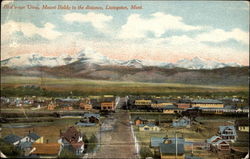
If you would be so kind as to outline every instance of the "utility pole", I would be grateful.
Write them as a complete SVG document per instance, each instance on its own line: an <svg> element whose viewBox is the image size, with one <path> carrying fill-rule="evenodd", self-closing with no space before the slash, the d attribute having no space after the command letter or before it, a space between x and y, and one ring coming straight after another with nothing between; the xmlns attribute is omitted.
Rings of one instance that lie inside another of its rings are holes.
<svg viewBox="0 0 250 159"><path fill-rule="evenodd" d="M178 151L177 136L177 133L175 133L176 146L176 157L175 158L177 159Z"/></svg>

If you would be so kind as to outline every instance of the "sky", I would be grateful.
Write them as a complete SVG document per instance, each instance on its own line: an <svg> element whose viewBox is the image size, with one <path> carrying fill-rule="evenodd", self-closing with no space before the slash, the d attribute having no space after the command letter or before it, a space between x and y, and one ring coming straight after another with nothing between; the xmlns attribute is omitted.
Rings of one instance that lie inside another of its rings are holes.
<svg viewBox="0 0 250 159"><path fill-rule="evenodd" d="M1 60L14 56L25 54L40 54L44 56L50 56L73 55L84 49L90 48L110 58L122 60L129 60L133 59L146 60L152 60L162 62L175 62L182 59L190 59L195 57L199 57L204 59L228 63L229 62L235 62L244 65L249 65L249 2L245 1L183 1L181 2L175 1L103 1L14 1L3 1L1 5ZM58 9L58 5L68 5L72 9L62 9ZM106 8L122 7L120 6L129 8L120 10ZM86 9L87 6L98 7L104 9ZM43 9L43 5L53 8L55 5L56 9ZM131 5L135 5L142 9L131 9ZM85 9L78 9L78 5ZM73 10L72 6L77 7Z"/></svg>

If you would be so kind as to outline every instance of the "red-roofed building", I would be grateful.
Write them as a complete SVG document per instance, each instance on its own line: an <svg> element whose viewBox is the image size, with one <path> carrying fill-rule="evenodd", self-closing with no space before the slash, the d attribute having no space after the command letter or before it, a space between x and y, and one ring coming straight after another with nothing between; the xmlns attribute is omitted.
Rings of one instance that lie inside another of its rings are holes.
<svg viewBox="0 0 250 159"><path fill-rule="evenodd" d="M77 155L81 155L83 153L84 149L84 145L83 138L81 132L77 131L77 129L73 126L71 126L63 133L60 132L60 139L58 141L61 145L61 147L62 149L66 149L73 152Z"/></svg>

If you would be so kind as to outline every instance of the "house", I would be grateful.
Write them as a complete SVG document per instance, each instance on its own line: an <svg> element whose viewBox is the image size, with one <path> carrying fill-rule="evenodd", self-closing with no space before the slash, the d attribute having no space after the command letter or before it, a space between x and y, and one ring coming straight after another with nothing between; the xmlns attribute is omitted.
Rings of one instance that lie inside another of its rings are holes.
<svg viewBox="0 0 250 159"><path fill-rule="evenodd" d="M30 157L34 158L38 157L43 158L56 158L60 153L60 144L56 143L33 143L32 146L31 154Z"/></svg>
<svg viewBox="0 0 250 159"><path fill-rule="evenodd" d="M83 118L87 119L87 122L94 123L99 123L100 121L100 114L90 113L85 113L83 117Z"/></svg>
<svg viewBox="0 0 250 159"><path fill-rule="evenodd" d="M4 141L15 146L19 144L20 143L22 138L16 135L12 134L9 135L3 138Z"/></svg>
<svg viewBox="0 0 250 159"><path fill-rule="evenodd" d="M108 111L114 111L115 109L115 102L113 98L105 98L101 103L101 110Z"/></svg>
<svg viewBox="0 0 250 159"><path fill-rule="evenodd" d="M249 120L247 119L240 119L242 120L237 120L235 121L235 125L238 131L245 132L249 132Z"/></svg>
<svg viewBox="0 0 250 159"><path fill-rule="evenodd" d="M236 131L234 126L219 126L219 132L218 132L220 137L222 137L222 139L228 141L232 141L232 142L236 141L237 137Z"/></svg>
<svg viewBox="0 0 250 159"><path fill-rule="evenodd" d="M84 101L80 103L79 106L81 109L86 110L92 110L92 105L90 101L90 98L86 98L83 100Z"/></svg>
<svg viewBox="0 0 250 159"><path fill-rule="evenodd" d="M176 107L178 106L172 105L167 105L169 106L165 106L163 109L163 113L166 114L175 114L175 113L180 111L182 110Z"/></svg>
<svg viewBox="0 0 250 159"><path fill-rule="evenodd" d="M184 116L184 117L178 119L174 119L172 122L172 126L175 127L190 127L191 125L191 120L188 118Z"/></svg>
<svg viewBox="0 0 250 159"><path fill-rule="evenodd" d="M222 151L230 151L230 147L229 143L225 140L219 140L216 142L211 144L212 147L211 148L212 151L217 151L215 152Z"/></svg>
<svg viewBox="0 0 250 159"><path fill-rule="evenodd" d="M84 110L92 110L92 104L84 103L83 102L79 104L79 107Z"/></svg>
<svg viewBox="0 0 250 159"><path fill-rule="evenodd" d="M24 142L20 142L17 146L22 152L24 156L28 156L29 155L31 150L32 150L32 142L26 141Z"/></svg>
<svg viewBox="0 0 250 159"><path fill-rule="evenodd" d="M75 127L73 126L72 126L68 128L64 133L60 132L60 140L59 138L58 143L60 143L61 147L61 149L66 149L76 154L77 155L81 155L83 153L84 149L83 134L82 136L81 132L77 131Z"/></svg>
<svg viewBox="0 0 250 159"><path fill-rule="evenodd" d="M223 139L219 136L212 136L212 137L206 140L208 150L211 150L212 148L212 144L217 142L218 141Z"/></svg>
<svg viewBox="0 0 250 159"><path fill-rule="evenodd" d="M56 104L50 103L47 107L48 110L54 110L56 108Z"/></svg>
<svg viewBox="0 0 250 159"><path fill-rule="evenodd" d="M221 140L223 139L219 136L213 136L205 141L207 142L205 143L212 144L220 140Z"/></svg>
<svg viewBox="0 0 250 159"><path fill-rule="evenodd" d="M179 145L178 142L176 146L176 144L167 144L161 143L159 147L160 147L160 153L161 159L185 159L184 148L184 144L180 143Z"/></svg>
<svg viewBox="0 0 250 159"><path fill-rule="evenodd" d="M140 124L139 127L139 131L160 131L160 128L154 124L152 123L148 123L150 124Z"/></svg>
<svg viewBox="0 0 250 159"><path fill-rule="evenodd" d="M135 117L134 124L137 126L141 124L146 124L147 122L148 121L139 117L137 117L136 119Z"/></svg>
<svg viewBox="0 0 250 159"><path fill-rule="evenodd" d="M35 133L30 133L30 130L28 134L28 135L22 138L21 141L22 142L26 142L39 143L43 143L43 137L38 135Z"/></svg>
<svg viewBox="0 0 250 159"><path fill-rule="evenodd" d="M210 99L198 99L200 100L195 100L191 101L191 105L192 107L207 108L223 108L224 106L223 102L218 100Z"/></svg>

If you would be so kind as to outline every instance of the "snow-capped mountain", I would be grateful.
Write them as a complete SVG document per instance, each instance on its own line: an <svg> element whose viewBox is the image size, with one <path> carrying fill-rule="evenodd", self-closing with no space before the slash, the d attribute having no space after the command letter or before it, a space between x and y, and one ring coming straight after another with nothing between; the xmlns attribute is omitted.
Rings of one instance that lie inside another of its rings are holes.
<svg viewBox="0 0 250 159"><path fill-rule="evenodd" d="M105 65L114 65L131 67L138 68L142 68L146 66L152 66L168 68L174 68L176 67L190 69L211 69L227 67L237 67L242 66L236 63L221 63L221 62L205 60L198 57L191 59L184 59L180 60L175 63L162 62L150 60L141 60L135 59L124 61L112 59L108 57L89 48L87 48L74 55L64 55L56 57L50 57L42 56L38 54L27 54L19 56L12 57L1 61L1 66L16 67L23 67L44 66L53 67L57 66L61 66L70 64L74 62L78 62L90 64Z"/></svg>
<svg viewBox="0 0 250 159"><path fill-rule="evenodd" d="M222 63L215 61L211 61L199 58L200 57L194 57L194 58L190 60L186 59L183 59L178 61L173 65L176 67L184 68L189 69L211 69L227 67L237 67L242 66L236 63Z"/></svg>
<svg viewBox="0 0 250 159"><path fill-rule="evenodd" d="M126 66L137 68L142 68L144 66L141 60L133 59L134 60L129 60L122 63L119 65Z"/></svg>
<svg viewBox="0 0 250 159"><path fill-rule="evenodd" d="M12 57L1 61L1 66L16 67L24 67L41 66L47 66L52 67L56 66L65 65L74 62L74 61L75 60L70 57L65 56L55 57L45 57L38 54L24 54L26 55Z"/></svg>

